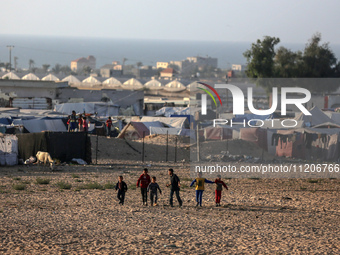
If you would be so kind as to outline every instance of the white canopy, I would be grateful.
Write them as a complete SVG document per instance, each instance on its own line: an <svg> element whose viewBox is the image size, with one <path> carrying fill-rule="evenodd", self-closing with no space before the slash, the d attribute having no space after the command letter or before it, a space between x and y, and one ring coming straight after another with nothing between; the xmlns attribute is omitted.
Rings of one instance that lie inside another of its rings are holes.
<svg viewBox="0 0 340 255"><path fill-rule="evenodd" d="M89 77L83 80L82 82L83 84L94 85L101 85L101 82L99 80L92 76L89 76Z"/></svg>
<svg viewBox="0 0 340 255"><path fill-rule="evenodd" d="M71 75L68 76L61 80L64 81L65 81L69 83L70 84L74 84L81 83L75 76Z"/></svg>
<svg viewBox="0 0 340 255"><path fill-rule="evenodd" d="M14 72L10 72L2 76L2 79L8 79L12 80L15 79L20 80L20 79Z"/></svg>
<svg viewBox="0 0 340 255"><path fill-rule="evenodd" d="M39 77L38 77L34 74L32 73L30 73L26 75L21 78L23 80L36 80L34 81L40 80Z"/></svg>
<svg viewBox="0 0 340 255"><path fill-rule="evenodd" d="M70 115L71 114L73 110L77 113L84 113L82 112L94 114L97 113L98 116L117 116L119 113L119 106L111 103L97 102L89 102L85 103L69 103L59 104L55 105L55 111Z"/></svg>
<svg viewBox="0 0 340 255"><path fill-rule="evenodd" d="M113 77L109 77L111 78L106 79L102 84L107 87L117 87L122 86L122 83L120 81Z"/></svg>
<svg viewBox="0 0 340 255"><path fill-rule="evenodd" d="M169 82L169 83L165 85L164 90L171 92L180 92L185 90L186 88L182 83L176 80L175 80L171 82Z"/></svg>
<svg viewBox="0 0 340 255"><path fill-rule="evenodd" d="M56 75L50 74L46 76L41 79L41 80L46 81L60 81L60 79L55 76Z"/></svg>
<svg viewBox="0 0 340 255"><path fill-rule="evenodd" d="M139 89L143 88L143 84L136 79L134 78L132 78L123 83L123 87L125 88L132 89Z"/></svg>
<svg viewBox="0 0 340 255"><path fill-rule="evenodd" d="M145 87L146 87L152 90L160 90L164 88L164 87L158 80L152 79L154 80L151 80L146 83L145 82Z"/></svg>
<svg viewBox="0 0 340 255"><path fill-rule="evenodd" d="M330 122L334 123L334 121L330 118L316 106L314 106L310 111L311 115L304 115L302 112L295 117L295 120L300 121L304 121L305 126L313 126L321 124L328 122Z"/></svg>
<svg viewBox="0 0 340 255"><path fill-rule="evenodd" d="M196 81L195 81L191 83L187 86L187 90L191 91L191 92L200 90L197 88L200 87L204 87Z"/></svg>

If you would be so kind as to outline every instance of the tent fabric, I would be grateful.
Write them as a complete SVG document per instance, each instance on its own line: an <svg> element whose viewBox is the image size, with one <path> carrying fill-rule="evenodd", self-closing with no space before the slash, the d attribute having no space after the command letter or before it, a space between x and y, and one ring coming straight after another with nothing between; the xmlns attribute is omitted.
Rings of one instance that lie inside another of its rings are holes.
<svg viewBox="0 0 340 255"><path fill-rule="evenodd" d="M102 85L108 87L118 87L122 86L122 83L120 81L113 77L111 77L109 78L104 81L103 81Z"/></svg>
<svg viewBox="0 0 340 255"><path fill-rule="evenodd" d="M89 76L89 77L83 80L82 83L83 84L96 85L100 85L101 83L99 80L92 76Z"/></svg>
<svg viewBox="0 0 340 255"><path fill-rule="evenodd" d="M158 81L158 80L152 79L154 80L151 80L144 84L144 86L150 89L151 90L160 90L164 88L164 87L161 82Z"/></svg>
<svg viewBox="0 0 340 255"><path fill-rule="evenodd" d="M288 137L281 137L278 139L278 143L276 147L276 155L280 157L289 157L296 158L305 159L305 149L304 136L302 133L298 133L293 130L279 130L278 129L277 134L285 135Z"/></svg>
<svg viewBox="0 0 340 255"><path fill-rule="evenodd" d="M170 117L172 115L190 115L190 107L162 107L162 108L156 111L155 115L157 116L161 116Z"/></svg>
<svg viewBox="0 0 340 255"><path fill-rule="evenodd" d="M143 118L142 116L141 122L149 122L158 121L170 127L176 128L189 129L190 127L188 119L185 117L154 117L144 116Z"/></svg>
<svg viewBox="0 0 340 255"><path fill-rule="evenodd" d="M119 106L111 103L97 102L89 102L85 103L69 103L59 104L55 105L55 111L70 115L71 114L73 110L77 113L89 113L93 114L97 113L98 116L115 116L119 115Z"/></svg>
<svg viewBox="0 0 340 255"><path fill-rule="evenodd" d="M2 79L18 80L20 80L20 77L13 72L10 72L2 76Z"/></svg>
<svg viewBox="0 0 340 255"><path fill-rule="evenodd" d="M61 80L64 81L65 81L69 83L70 84L77 84L81 83L80 80L79 80L74 76L72 75L70 75Z"/></svg>
<svg viewBox="0 0 340 255"><path fill-rule="evenodd" d="M281 121L276 119L277 120L263 120L264 125L260 127L262 128L275 129L291 129L290 127L286 127L281 124ZM297 126L293 127L296 128L300 128L304 127L304 121L297 121ZM286 121L288 122L284 123L286 126L288 125L292 125L295 124L291 121ZM255 124L258 126L259 126L263 123L259 121Z"/></svg>
<svg viewBox="0 0 340 255"><path fill-rule="evenodd" d="M18 163L18 138L14 135L6 135L2 137L0 137L0 165L6 165L10 166L17 165Z"/></svg>
<svg viewBox="0 0 340 255"><path fill-rule="evenodd" d="M80 158L84 160L88 163L92 162L91 161L91 156L90 152L91 146L91 142L89 138L86 133L80 132L61 133L57 132L40 132L42 133L22 134L17 134L18 139L19 157L25 160L31 156L35 156L38 151L44 151L49 153L53 159L56 158L63 162L72 160L72 158Z"/></svg>
<svg viewBox="0 0 340 255"><path fill-rule="evenodd" d="M118 138L138 139L140 139L151 134L148 128L141 122L136 122L132 121L126 125L123 129L118 136Z"/></svg>
<svg viewBox="0 0 340 255"><path fill-rule="evenodd" d="M176 128L155 127L150 127L150 135L156 135L154 134L165 135L167 134L172 135L187 136L194 140L195 141L196 139L195 134L195 130L186 129Z"/></svg>
<svg viewBox="0 0 340 255"><path fill-rule="evenodd" d="M310 113L313 115L304 115L302 112L295 117L295 120L300 121L304 121L306 127L307 126L313 126L328 122L334 123L334 121L330 118L316 106L314 106L310 111Z"/></svg>
<svg viewBox="0 0 340 255"><path fill-rule="evenodd" d="M40 80L39 77L32 73L30 73L26 75L21 78L23 80L33 80L37 81Z"/></svg>
<svg viewBox="0 0 340 255"><path fill-rule="evenodd" d="M261 148L265 150L267 150L268 149L267 144L267 131L266 129L254 128L241 128L240 131L240 139L252 142L256 144Z"/></svg>
<svg viewBox="0 0 340 255"><path fill-rule="evenodd" d="M123 87L127 88L136 89L141 89L143 88L143 84L136 79L134 78L132 78L123 83Z"/></svg>
<svg viewBox="0 0 340 255"><path fill-rule="evenodd" d="M164 86L164 90L171 92L180 92L186 90L186 87L180 82L176 80L170 82Z"/></svg>
<svg viewBox="0 0 340 255"><path fill-rule="evenodd" d="M231 129L220 127L208 127L204 128L204 136L205 140L219 140L232 139L233 134L233 130Z"/></svg>
<svg viewBox="0 0 340 255"><path fill-rule="evenodd" d="M335 123L329 122L325 122L327 123L323 123L318 125L313 126L313 128L340 128L340 125L339 125Z"/></svg>
<svg viewBox="0 0 340 255"><path fill-rule="evenodd" d="M164 126L161 122L157 121L153 121L155 122L141 122L150 130L151 127L158 127L163 128Z"/></svg>
<svg viewBox="0 0 340 255"><path fill-rule="evenodd" d="M68 131L67 130L66 127L61 119L33 119L31 120L22 120L22 125L26 128L28 132L32 133L36 133L44 131L64 132Z"/></svg>
<svg viewBox="0 0 340 255"><path fill-rule="evenodd" d="M56 77L56 76L52 74L48 74L48 75L42 78L41 80L44 81L60 81L60 79Z"/></svg>
<svg viewBox="0 0 340 255"><path fill-rule="evenodd" d="M331 118L332 121L337 124L340 125L340 114L339 112L335 112L325 111L327 112L323 112L330 118Z"/></svg>

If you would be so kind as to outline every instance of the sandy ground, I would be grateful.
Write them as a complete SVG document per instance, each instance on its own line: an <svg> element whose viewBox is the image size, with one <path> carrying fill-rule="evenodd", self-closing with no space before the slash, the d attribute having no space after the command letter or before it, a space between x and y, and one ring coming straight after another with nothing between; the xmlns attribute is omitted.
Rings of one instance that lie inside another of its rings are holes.
<svg viewBox="0 0 340 255"><path fill-rule="evenodd" d="M317 180L299 179L226 179L229 191L223 190L221 207L215 207L214 198L214 184L207 184L202 208L195 208L195 189L189 188L190 180L188 162L141 162L138 153L136 159L124 160L121 155L132 152L127 151L123 153L110 147L111 139L101 139L100 144L101 151L98 155L98 165L83 166L75 165L60 167L53 173L47 168L36 166L28 168L20 166L0 168L0 254L190 254L324 254L340 254L340 204L339 199L340 179L321 179ZM135 188L135 184L144 166L149 167L150 175L155 175L163 192L157 207L142 206L140 191ZM169 190L165 186L169 179L166 171L171 166L182 180L181 196L184 202L181 209L175 199L175 208L168 207ZM116 192L108 184L115 184L119 175L123 175L129 187L124 207L117 204ZM84 185L96 183L102 186L106 185L106 189L84 189ZM60 189L56 183L61 182L73 185L69 189ZM38 177L51 180L49 184L37 184ZM25 184L25 190L16 190L18 184ZM164 151L164 146L154 148L156 154L158 149Z"/></svg>

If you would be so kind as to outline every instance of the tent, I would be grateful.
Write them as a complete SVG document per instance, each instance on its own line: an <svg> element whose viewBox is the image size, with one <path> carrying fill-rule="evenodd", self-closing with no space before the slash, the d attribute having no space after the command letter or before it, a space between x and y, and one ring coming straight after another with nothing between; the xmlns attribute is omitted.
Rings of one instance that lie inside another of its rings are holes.
<svg viewBox="0 0 340 255"><path fill-rule="evenodd" d="M99 102L84 102L82 103L69 103L59 104L55 105L55 111L63 113L69 115L71 114L73 110L77 113L88 113L93 114L97 113L98 116L115 116L119 115L119 106L111 103Z"/></svg>
<svg viewBox="0 0 340 255"><path fill-rule="evenodd" d="M87 86L86 85L90 86L97 85L101 85L101 82L99 80L92 76L89 76L89 77L85 79L82 81L82 85L83 85Z"/></svg>
<svg viewBox="0 0 340 255"><path fill-rule="evenodd" d="M151 134L148 128L141 122L137 122L131 121L125 126L118 136L118 138L138 139L140 139Z"/></svg>
<svg viewBox="0 0 340 255"><path fill-rule="evenodd" d="M313 126L328 122L334 123L334 121L330 118L316 106L314 106L310 111L311 115L304 115L302 112L298 114L295 118L295 120L300 121L304 121L304 125L307 127Z"/></svg>
<svg viewBox="0 0 340 255"><path fill-rule="evenodd" d="M201 90L197 88L201 87L203 88L204 86L200 84L196 81L195 81L191 83L187 86L187 90L191 92L197 92Z"/></svg>
<svg viewBox="0 0 340 255"><path fill-rule="evenodd" d="M23 80L32 80L36 81L40 80L39 77L32 73L30 73L26 75L21 78Z"/></svg>
<svg viewBox="0 0 340 255"><path fill-rule="evenodd" d="M296 158L305 159L305 151L306 145L305 147L304 137L303 133L299 132L295 130L278 130L276 134L275 135L276 139L272 139L276 146L276 155L282 157L289 157Z"/></svg>
<svg viewBox="0 0 340 255"><path fill-rule="evenodd" d="M267 143L267 131L266 129L256 128L240 128L240 139L252 142L256 144L263 149L267 151L268 148Z"/></svg>
<svg viewBox="0 0 340 255"><path fill-rule="evenodd" d="M141 122L151 122L158 121L166 125L167 126L175 128L188 129L190 128L189 122L187 118L185 117L154 117L144 116L143 118L142 116Z"/></svg>
<svg viewBox="0 0 340 255"><path fill-rule="evenodd" d="M143 88L143 84L136 79L134 78L132 78L124 82L122 87L128 89L141 89Z"/></svg>
<svg viewBox="0 0 340 255"><path fill-rule="evenodd" d="M167 134L171 135L186 136L190 137L193 141L196 141L195 130L186 129L176 128L155 127L150 127L150 135L156 135L154 134L163 135L167 135Z"/></svg>
<svg viewBox="0 0 340 255"><path fill-rule="evenodd" d="M46 118L40 119L36 118L38 119L31 119L27 120L17 119L13 121L13 125L20 125L24 126L26 130L30 133L36 133L44 131L64 132L68 131L65 125L62 120L63 119L50 119Z"/></svg>
<svg viewBox="0 0 340 255"><path fill-rule="evenodd" d="M176 80L170 82L164 86L164 90L170 92L180 92L186 90L186 87L180 82Z"/></svg>
<svg viewBox="0 0 340 255"><path fill-rule="evenodd" d="M158 80L152 79L154 80L151 80L146 83L145 84L144 86L151 90L160 90L164 88L164 87Z"/></svg>
<svg viewBox="0 0 340 255"><path fill-rule="evenodd" d="M55 76L56 75L50 74L46 76L41 79L43 81L60 81L60 79Z"/></svg>
<svg viewBox="0 0 340 255"><path fill-rule="evenodd" d="M155 115L157 116L161 116L170 117L172 115L190 115L190 107L162 107L162 108L156 111Z"/></svg>
<svg viewBox="0 0 340 255"><path fill-rule="evenodd" d="M102 84L103 86L111 88L112 87L118 87L122 86L122 83L120 81L113 77L111 77L102 82Z"/></svg>
<svg viewBox="0 0 340 255"><path fill-rule="evenodd" d="M17 76L14 72L10 72L2 76L2 79L19 80L20 80L19 76Z"/></svg>
<svg viewBox="0 0 340 255"><path fill-rule="evenodd" d="M65 81L69 83L70 84L78 84L82 83L75 77L76 76L70 75L61 80L64 81Z"/></svg>

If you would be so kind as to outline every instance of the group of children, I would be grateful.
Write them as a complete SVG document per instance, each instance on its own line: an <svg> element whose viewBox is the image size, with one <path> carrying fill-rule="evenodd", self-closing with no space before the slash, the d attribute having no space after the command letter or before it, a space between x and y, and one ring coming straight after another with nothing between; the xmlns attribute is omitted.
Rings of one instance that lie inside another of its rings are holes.
<svg viewBox="0 0 340 255"><path fill-rule="evenodd" d="M81 114L78 115L78 118L75 111L72 111L72 115L68 116L67 126L68 124L68 132L77 132L75 131L82 132L87 132L88 130L88 124L86 116L84 116Z"/></svg>
<svg viewBox="0 0 340 255"><path fill-rule="evenodd" d="M142 197L143 205L147 207L148 194L149 192L151 202L151 206L157 206L158 194L158 190L161 195L162 192L159 186L156 182L156 178L154 175L151 179L148 173L148 169L144 168L143 172L138 179L136 184L137 188L140 187ZM217 207L220 206L221 197L223 186L227 191L228 189L227 185L221 180L221 176L219 174L214 182L202 177L202 172L198 173L198 177L193 180L190 186L191 188L196 182L196 202L197 202L196 206L202 206L202 200L204 188L204 183L216 183L215 194L215 202ZM123 176L119 176L119 179L117 183L115 188L118 192L117 196L119 200L119 204L124 205L125 194L128 188L126 184L123 180ZM170 194L170 203L172 206L172 197ZM181 207L181 201L182 200L178 199ZM173 172L172 168L168 171L172 170L172 174Z"/></svg>

